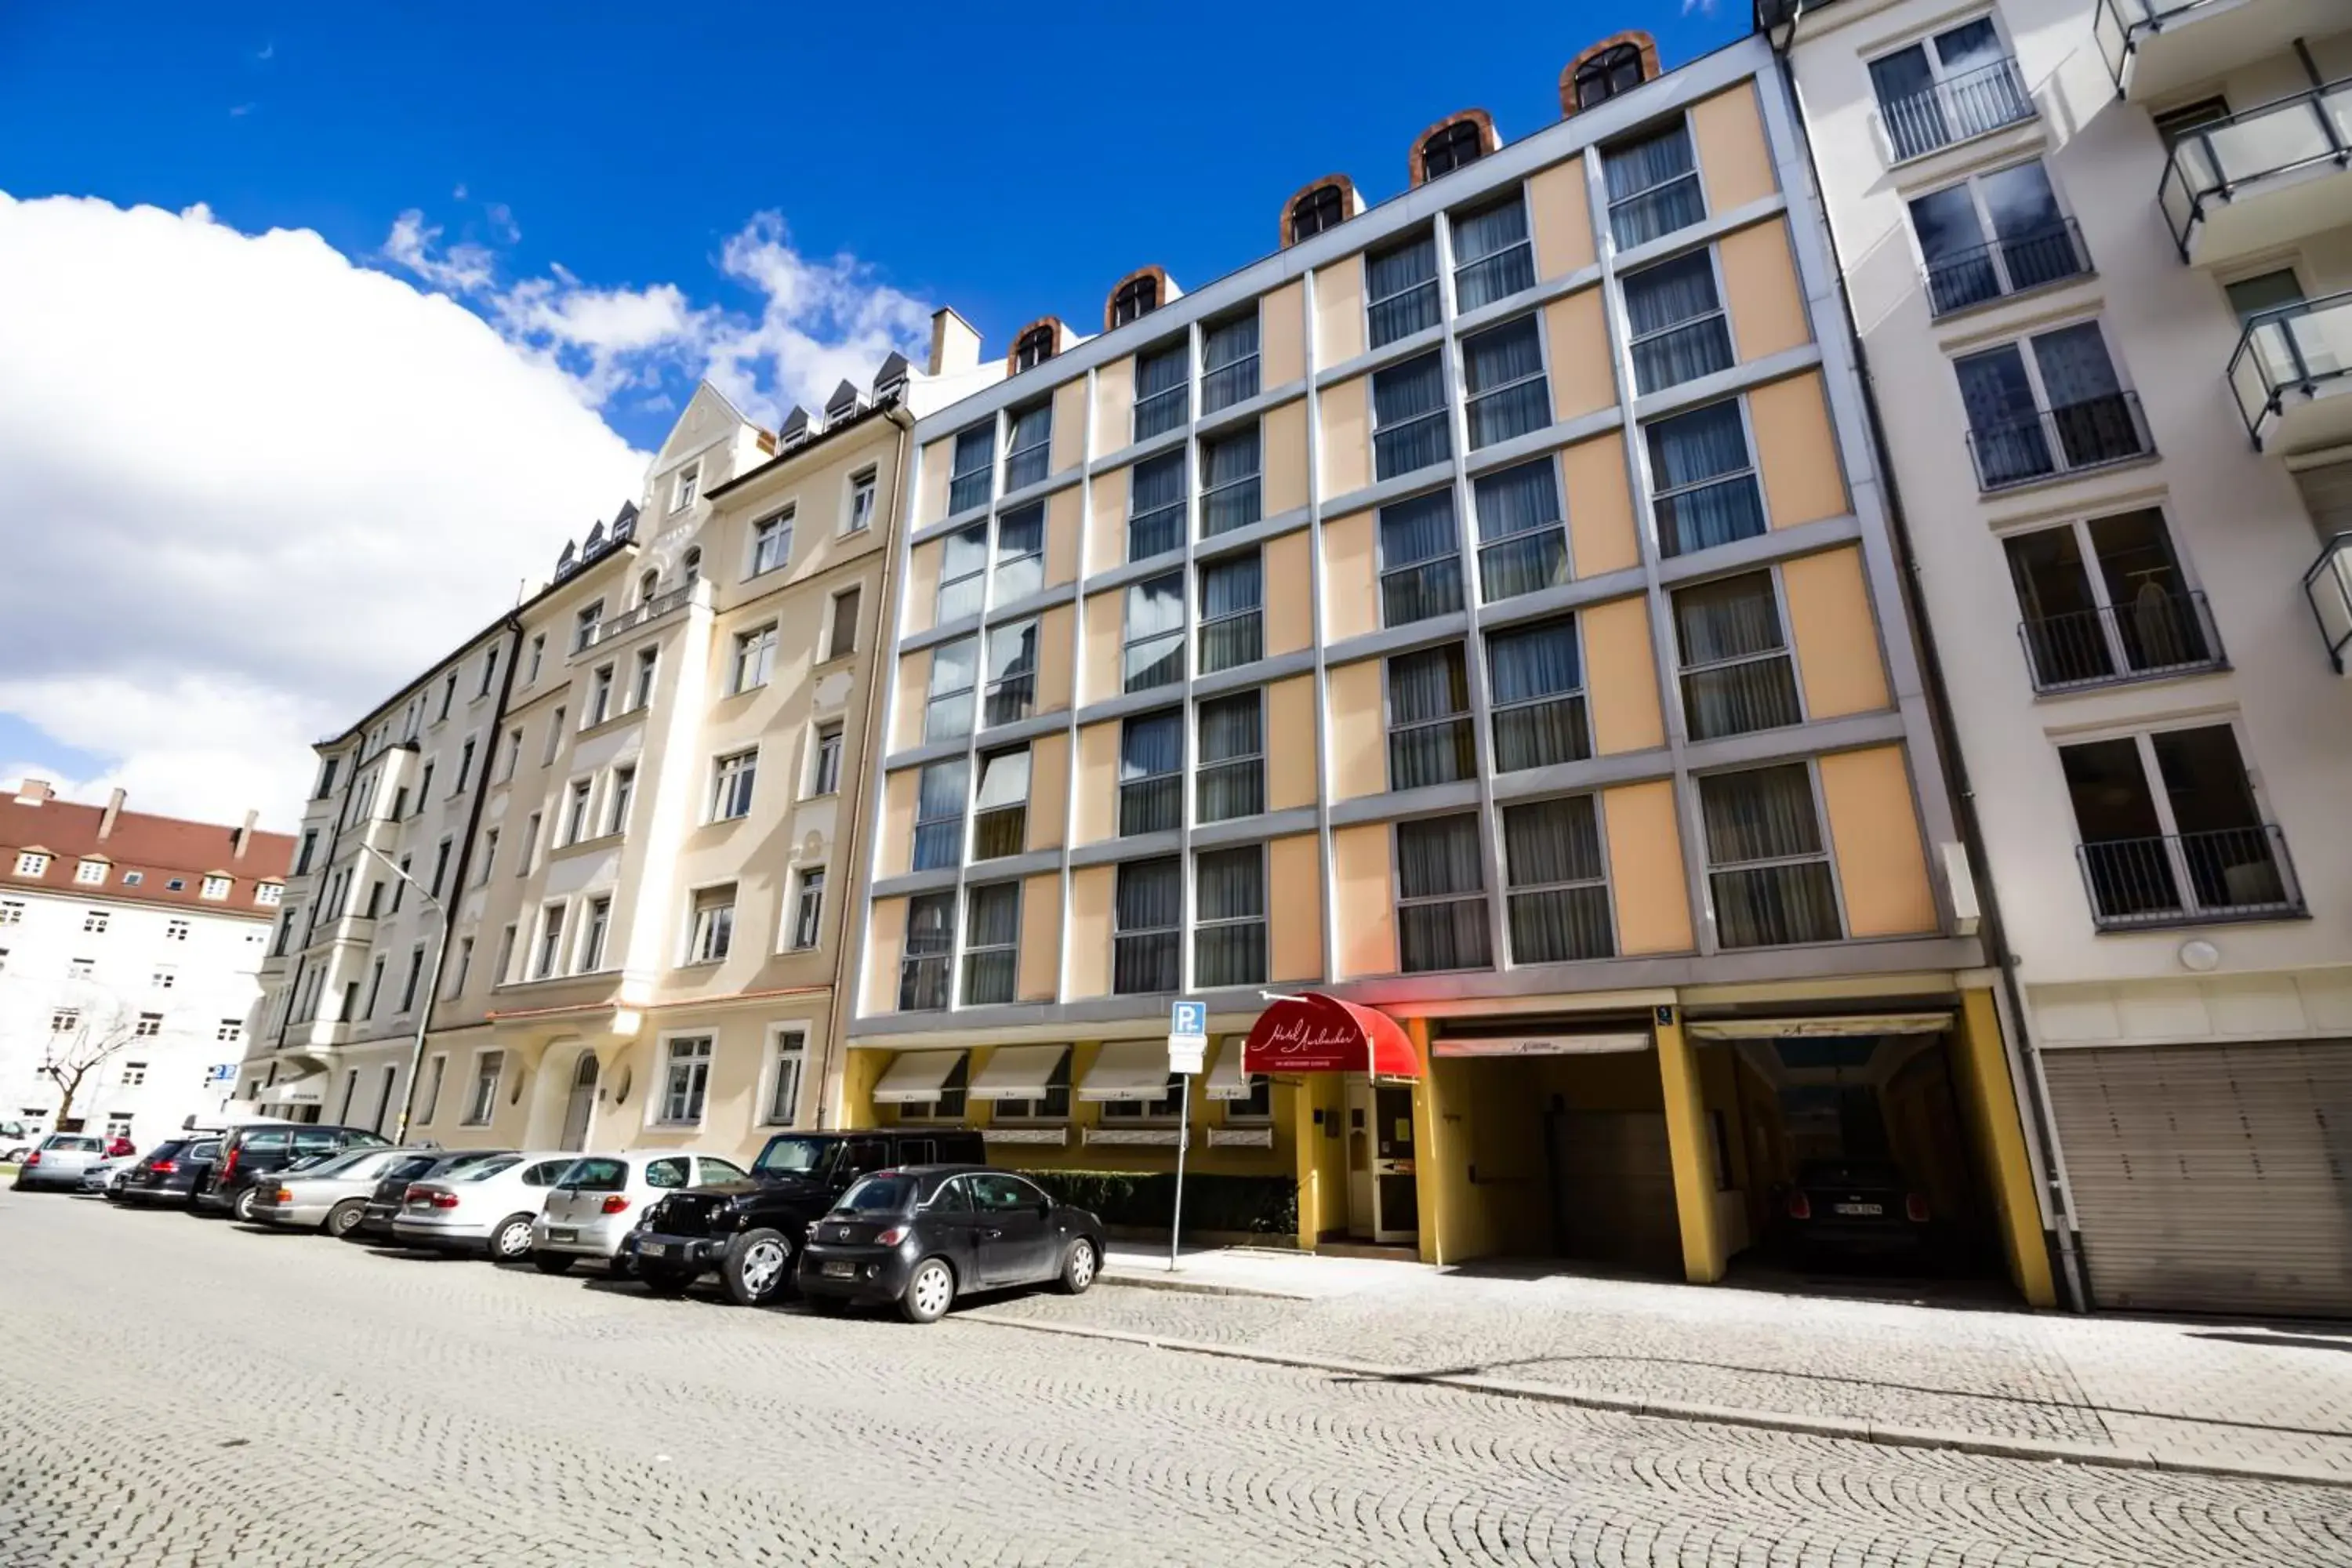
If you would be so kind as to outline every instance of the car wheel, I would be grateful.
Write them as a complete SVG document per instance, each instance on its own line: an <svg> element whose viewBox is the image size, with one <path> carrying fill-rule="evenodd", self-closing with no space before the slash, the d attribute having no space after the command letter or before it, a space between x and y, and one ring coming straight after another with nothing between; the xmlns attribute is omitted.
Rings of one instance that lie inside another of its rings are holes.
<svg viewBox="0 0 2352 1568"><path fill-rule="evenodd" d="M335 1205L329 1212L322 1224L322 1229L330 1236L339 1238L347 1237L362 1220L364 1205L362 1199L348 1199Z"/></svg>
<svg viewBox="0 0 2352 1568"><path fill-rule="evenodd" d="M669 1298L682 1297L696 1279L699 1271L666 1266L649 1265L641 1261L636 1268L636 1277L653 1295Z"/></svg>
<svg viewBox="0 0 2352 1568"><path fill-rule="evenodd" d="M519 1261L530 1255L532 1218L529 1214L519 1214L507 1217L493 1231L488 1243L488 1255L494 1263L509 1263Z"/></svg>
<svg viewBox="0 0 2352 1568"><path fill-rule="evenodd" d="M783 1295L792 1280L793 1259L792 1244L779 1230L764 1227L745 1232L730 1240L719 1271L729 1296L739 1306L759 1306L772 1302Z"/></svg>
<svg viewBox="0 0 2352 1568"><path fill-rule="evenodd" d="M241 1223L253 1223L257 1201L257 1189L248 1187L238 1194L232 1205L233 1218Z"/></svg>
<svg viewBox="0 0 2352 1568"><path fill-rule="evenodd" d="M1082 1237L1073 1241L1065 1255L1056 1283L1061 1293L1076 1296L1085 1293L1094 1282L1098 1271L1099 1258L1094 1242Z"/></svg>
<svg viewBox="0 0 2352 1568"><path fill-rule="evenodd" d="M910 1323L930 1324L944 1315L955 1297L955 1281L952 1270L943 1258L930 1258L919 1262L898 1303L901 1315Z"/></svg>
<svg viewBox="0 0 2352 1568"><path fill-rule="evenodd" d="M577 1261L575 1256L534 1250L530 1254L531 1262L541 1272L552 1276L564 1274L570 1271Z"/></svg>

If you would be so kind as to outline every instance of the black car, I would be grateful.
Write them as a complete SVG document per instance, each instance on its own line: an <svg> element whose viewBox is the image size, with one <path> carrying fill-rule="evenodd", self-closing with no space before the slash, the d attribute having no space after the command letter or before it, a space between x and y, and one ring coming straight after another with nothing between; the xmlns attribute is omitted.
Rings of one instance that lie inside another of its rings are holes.
<svg viewBox="0 0 2352 1568"><path fill-rule="evenodd" d="M364 1203L358 1222L341 1234L345 1239L398 1244L392 1224L401 1210L407 1188L413 1183L437 1177L490 1159L510 1154L516 1151L493 1149L459 1151L427 1149L387 1167Z"/></svg>
<svg viewBox="0 0 2352 1568"><path fill-rule="evenodd" d="M1107 1251L1103 1227L1093 1213L1061 1205L1031 1182L1013 1173L971 1164L892 1169L866 1177L845 1193L839 1205L810 1227L799 1261L798 1288L814 1309L828 1312L854 1303L895 1302L908 1321L934 1322L959 1294L1052 1282L1067 1294L1082 1293L1095 1281Z"/></svg>
<svg viewBox="0 0 2352 1568"><path fill-rule="evenodd" d="M1934 1217L1927 1200L1894 1164L1880 1161L1825 1160L1804 1163L1783 1197L1784 1226L1801 1258L1821 1258L1830 1254L1918 1255L1928 1252Z"/></svg>
<svg viewBox="0 0 2352 1568"><path fill-rule="evenodd" d="M219 1160L194 1194L193 1206L196 1211L214 1214L227 1213L241 1222L253 1218L253 1189L258 1180L352 1148L385 1146L388 1141L370 1131L352 1126L277 1123L249 1124L231 1129L221 1137Z"/></svg>
<svg viewBox="0 0 2352 1568"><path fill-rule="evenodd" d="M684 1189L663 1197L624 1241L619 1259L648 1288L662 1294L680 1294L705 1272L716 1270L733 1301L755 1306L777 1300L792 1289L793 1256L811 1223L823 1215L859 1176L884 1168L949 1161L979 1163L986 1157L982 1135L972 1129L896 1129L779 1134L771 1138L751 1167L750 1182Z"/></svg>
<svg viewBox="0 0 2352 1568"><path fill-rule="evenodd" d="M219 1157L220 1140L208 1138L168 1140L157 1145L132 1166L113 1195L128 1205L167 1204L184 1206Z"/></svg>

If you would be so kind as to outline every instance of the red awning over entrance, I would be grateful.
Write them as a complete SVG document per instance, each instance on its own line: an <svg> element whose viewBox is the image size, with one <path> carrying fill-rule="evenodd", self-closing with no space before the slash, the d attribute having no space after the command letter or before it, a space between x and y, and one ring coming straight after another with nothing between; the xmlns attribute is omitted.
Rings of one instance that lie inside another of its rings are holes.
<svg viewBox="0 0 2352 1568"><path fill-rule="evenodd" d="M1379 1010L1314 992L1276 1001L1261 1015L1244 1046L1243 1068L1245 1073L1276 1075L1325 1071L1366 1072L1381 1077L1419 1077L1421 1068L1417 1054L1402 1026Z"/></svg>

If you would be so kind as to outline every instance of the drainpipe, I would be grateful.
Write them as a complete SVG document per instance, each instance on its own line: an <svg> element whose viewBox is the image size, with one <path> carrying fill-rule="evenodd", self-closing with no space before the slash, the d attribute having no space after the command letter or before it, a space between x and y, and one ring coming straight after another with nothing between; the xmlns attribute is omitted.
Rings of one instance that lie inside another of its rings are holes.
<svg viewBox="0 0 2352 1568"><path fill-rule="evenodd" d="M2057 1147L2047 1087L2030 1033L2029 1013L2016 971L2017 960L2008 942L1973 789L1951 725L1949 695L1920 583L1921 569L1915 552L1846 274L1842 263L1837 270L1848 340L1864 385L1864 403L1875 459L1883 479L1892 538L1904 570L1906 600L1920 643L1930 722L1954 798L1958 825L1975 864L1985 870L1978 887L1981 932L2000 976L2002 1012L2015 1031L2015 1044L2025 1083L2020 1108L2041 1154L2053 1217L2058 1274L2069 1310L2089 1311L2091 1304L2076 1246L2072 1198ZM1801 0L1763 30L1775 56L1790 104L1801 104L1788 50L1803 5ZM1801 108L1791 116L1815 176L1816 216L1827 230L1826 212L1820 210L1820 167Z"/></svg>

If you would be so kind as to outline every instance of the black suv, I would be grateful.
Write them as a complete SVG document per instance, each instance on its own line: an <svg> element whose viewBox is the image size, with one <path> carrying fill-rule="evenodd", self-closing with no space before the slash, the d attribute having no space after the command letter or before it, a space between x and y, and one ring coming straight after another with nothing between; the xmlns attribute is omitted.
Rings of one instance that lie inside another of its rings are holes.
<svg viewBox="0 0 2352 1568"><path fill-rule="evenodd" d="M898 1166L985 1163L984 1140L974 1129L900 1129L785 1133L772 1137L752 1166L749 1182L684 1189L663 1197L624 1241L618 1260L656 1294L680 1294L706 1271L716 1269L730 1298L740 1305L762 1305L780 1299L793 1284L795 1253L812 1226L861 1174Z"/></svg>
<svg viewBox="0 0 2352 1568"><path fill-rule="evenodd" d="M368 1130L334 1125L276 1123L249 1124L231 1129L221 1137L219 1159L193 1195L194 1210L212 1214L229 1213L241 1222L253 1217L255 1183L263 1175L278 1173L299 1163L306 1164L349 1149L384 1146L388 1141Z"/></svg>

